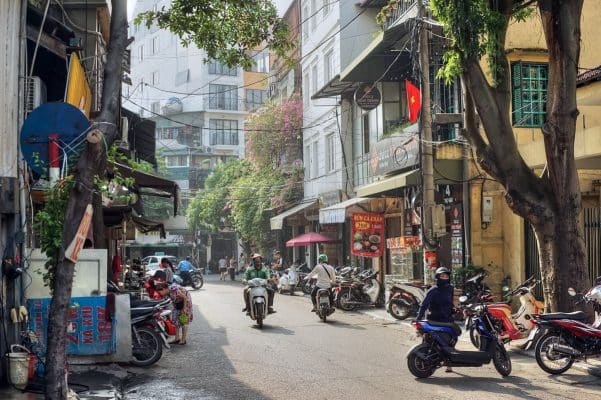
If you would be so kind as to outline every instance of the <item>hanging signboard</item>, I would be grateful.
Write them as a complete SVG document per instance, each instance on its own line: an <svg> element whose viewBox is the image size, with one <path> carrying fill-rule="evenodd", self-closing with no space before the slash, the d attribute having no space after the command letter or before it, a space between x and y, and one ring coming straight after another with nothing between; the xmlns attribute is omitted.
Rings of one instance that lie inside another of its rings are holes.
<svg viewBox="0 0 601 400"><path fill-rule="evenodd" d="M452 205L451 210L451 265L453 269L463 267L464 256L463 251L463 215L461 205Z"/></svg>
<svg viewBox="0 0 601 400"><path fill-rule="evenodd" d="M354 97L356 103L362 110L371 110L377 107L380 103L381 99L381 95L378 89L375 85L368 83L363 83L356 89Z"/></svg>
<svg viewBox="0 0 601 400"><path fill-rule="evenodd" d="M375 258L381 256L383 252L384 232L384 224L385 220L383 214L361 213L356 213L352 215L352 254L357 256L366 257L371 257Z"/></svg>
<svg viewBox="0 0 601 400"><path fill-rule="evenodd" d="M75 237L71 243L65 251L65 257L75 263L77 262L79 253L82 248L86 238L87 238L89 229L90 229L92 219L93 211L92 205L88 204L86 208Z"/></svg>

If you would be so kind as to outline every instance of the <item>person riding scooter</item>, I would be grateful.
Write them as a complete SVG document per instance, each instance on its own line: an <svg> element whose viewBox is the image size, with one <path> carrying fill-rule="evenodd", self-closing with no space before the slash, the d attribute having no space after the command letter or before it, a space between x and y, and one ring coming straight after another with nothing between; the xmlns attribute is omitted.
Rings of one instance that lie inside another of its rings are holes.
<svg viewBox="0 0 601 400"><path fill-rule="evenodd" d="M454 289L450 282L450 271L445 267L438 267L435 272L436 285L432 287L427 291L424 299L418 311L417 320L423 320L427 310L428 312L428 320L438 322L453 323L453 297ZM452 372L451 367L447 367L446 372Z"/></svg>
<svg viewBox="0 0 601 400"><path fill-rule="evenodd" d="M316 265L309 275L310 276L317 275L317 280L314 288L311 293L311 298L313 306L312 312L316 312L316 296L319 289L327 289L330 294L330 301L333 305L331 287L336 281L336 272L334 268L328 264L328 256L325 254L320 254L318 258L318 265Z"/></svg>
<svg viewBox="0 0 601 400"><path fill-rule="evenodd" d="M181 261L178 265L178 269L180 273L180 277L182 278L184 284L185 284L191 281L190 271L194 269L194 266L191 261L191 257L187 255L186 259Z"/></svg>
<svg viewBox="0 0 601 400"><path fill-rule="evenodd" d="M269 281L271 278L269 270L263 265L262 258L261 254L255 253L252 257L251 262L251 266L246 270L245 275L245 280L248 281L255 278L260 278ZM266 288L268 293L268 314L276 313L273 307L273 302L275 290L268 284ZM248 314L250 307L249 303L248 294L249 287L247 285L243 291L243 295L245 303L245 307L242 311Z"/></svg>

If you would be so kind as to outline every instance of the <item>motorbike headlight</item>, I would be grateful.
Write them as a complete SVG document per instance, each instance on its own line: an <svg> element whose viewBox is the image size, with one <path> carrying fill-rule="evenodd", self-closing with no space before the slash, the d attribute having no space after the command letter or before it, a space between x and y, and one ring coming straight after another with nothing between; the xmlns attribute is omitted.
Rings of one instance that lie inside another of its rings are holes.
<svg viewBox="0 0 601 400"><path fill-rule="evenodd" d="M506 293L510 291L510 288L507 286L503 286L502 289L503 292Z"/></svg>

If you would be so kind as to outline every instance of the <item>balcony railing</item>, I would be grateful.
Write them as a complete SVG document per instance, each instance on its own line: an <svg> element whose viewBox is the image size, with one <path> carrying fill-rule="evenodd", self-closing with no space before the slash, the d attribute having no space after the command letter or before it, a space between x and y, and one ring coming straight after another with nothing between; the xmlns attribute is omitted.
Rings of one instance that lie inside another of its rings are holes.
<svg viewBox="0 0 601 400"><path fill-rule="evenodd" d="M397 25L401 19L405 17L412 10L414 15L417 15L418 8L417 7L420 0L400 0L396 7L388 18L384 24L383 29L386 30L391 27ZM421 0L427 7L429 2L428 0Z"/></svg>
<svg viewBox="0 0 601 400"><path fill-rule="evenodd" d="M205 110L215 110L238 111L244 111L245 107L245 103L243 100L236 98L230 98L224 97L214 96L208 95L210 96L204 99L204 106Z"/></svg>

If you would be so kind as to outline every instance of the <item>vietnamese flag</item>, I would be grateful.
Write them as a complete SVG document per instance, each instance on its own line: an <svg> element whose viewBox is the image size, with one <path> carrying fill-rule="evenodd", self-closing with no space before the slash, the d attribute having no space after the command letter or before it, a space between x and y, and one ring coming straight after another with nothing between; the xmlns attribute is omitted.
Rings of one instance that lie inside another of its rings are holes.
<svg viewBox="0 0 601 400"><path fill-rule="evenodd" d="M414 85L409 81L406 80L406 84L407 102L408 106L409 114L408 118L410 122L415 122L418 120L418 116L421 108L421 94L419 88Z"/></svg>

